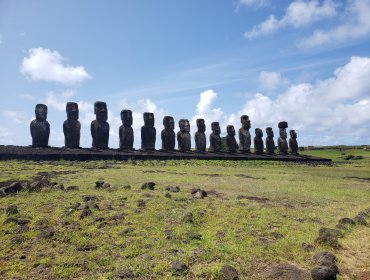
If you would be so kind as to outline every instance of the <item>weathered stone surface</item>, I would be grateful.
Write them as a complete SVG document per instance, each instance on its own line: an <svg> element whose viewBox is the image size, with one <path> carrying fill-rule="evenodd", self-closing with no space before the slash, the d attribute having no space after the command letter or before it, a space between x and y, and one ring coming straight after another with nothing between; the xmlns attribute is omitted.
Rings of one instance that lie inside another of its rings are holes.
<svg viewBox="0 0 370 280"><path fill-rule="evenodd" d="M339 272L338 266L336 264L336 258L332 253L328 252L317 252L312 258L315 264L319 266L325 266L331 269L336 274L340 273Z"/></svg>
<svg viewBox="0 0 370 280"><path fill-rule="evenodd" d="M233 125L228 125L227 127L227 131L226 142L227 152L232 153L236 153L238 149L238 145L236 140L235 137L235 130Z"/></svg>
<svg viewBox="0 0 370 280"><path fill-rule="evenodd" d="M78 104L74 102L67 102L66 107L67 116L67 120L63 122L63 130L65 138L65 147L70 148L79 148L80 146L80 137L81 125L79 121L78 122L79 117L79 113Z"/></svg>
<svg viewBox="0 0 370 280"><path fill-rule="evenodd" d="M365 217L367 216L359 214L353 219L355 223L360 225L364 225L366 226L368 224Z"/></svg>
<svg viewBox="0 0 370 280"><path fill-rule="evenodd" d="M180 131L177 133L178 149L181 152L189 152L191 149L191 142L190 129L190 125L189 120L185 119L180 119L179 121L179 125Z"/></svg>
<svg viewBox="0 0 370 280"><path fill-rule="evenodd" d="M122 268L124 269L119 270L116 275L118 278L123 279L131 279L135 276L131 269Z"/></svg>
<svg viewBox="0 0 370 280"><path fill-rule="evenodd" d="M103 180L99 180L95 182L95 188L100 189L98 188L103 188L104 182Z"/></svg>
<svg viewBox="0 0 370 280"><path fill-rule="evenodd" d="M272 280L309 280L310 278L309 273L306 271L293 265L287 264L280 264L275 266L271 267L267 275L267 279Z"/></svg>
<svg viewBox="0 0 370 280"><path fill-rule="evenodd" d="M67 192L72 191L78 191L79 189L79 187L74 185L72 185L65 188L66 193Z"/></svg>
<svg viewBox="0 0 370 280"><path fill-rule="evenodd" d="M168 186L164 189L167 191L174 192L179 192L180 190L181 189L177 186Z"/></svg>
<svg viewBox="0 0 370 280"><path fill-rule="evenodd" d="M223 265L220 271L221 277L221 279L226 280L235 280L239 279L238 277L238 273L236 269L229 265Z"/></svg>
<svg viewBox="0 0 370 280"><path fill-rule="evenodd" d="M146 189L153 190L154 190L154 188L156 184L153 182L146 182L142 184L141 187L142 190Z"/></svg>
<svg viewBox="0 0 370 280"><path fill-rule="evenodd" d="M156 135L156 130L154 126L155 121L153 113L146 112L143 114L144 122L144 126L142 126L141 131L141 149L145 151L154 151L155 149Z"/></svg>
<svg viewBox="0 0 370 280"><path fill-rule="evenodd" d="M110 127L108 121L107 123L108 117L108 113L107 106L105 102L97 101L94 105L94 112L96 116L96 118L91 124L90 131L91 129L92 142L92 146L93 148L104 149L108 149L109 135L109 131Z"/></svg>
<svg viewBox="0 0 370 280"><path fill-rule="evenodd" d="M264 145L262 137L263 137L263 132L260 128L256 128L255 130L254 145L254 149L256 154L263 154L264 149Z"/></svg>
<svg viewBox="0 0 370 280"><path fill-rule="evenodd" d="M13 182L13 183L8 186L7 186L0 188L0 194L6 195L11 193L15 193L21 191L23 188L22 184L19 182Z"/></svg>
<svg viewBox="0 0 370 280"><path fill-rule="evenodd" d="M298 155L298 151L299 149L297 139L297 134L295 130L290 130L289 146L290 154L294 155Z"/></svg>
<svg viewBox="0 0 370 280"><path fill-rule="evenodd" d="M343 236L343 234L340 230L327 228L321 228L319 231L319 237L315 240L320 243L324 243L329 245L335 248L339 247L338 240L338 238Z"/></svg>
<svg viewBox="0 0 370 280"><path fill-rule="evenodd" d="M186 275L189 269L188 267L185 263L177 261L175 261L171 263L171 269L173 274L177 276Z"/></svg>
<svg viewBox="0 0 370 280"><path fill-rule="evenodd" d="M279 122L278 126L279 128L279 134L278 143L279 153L282 155L286 155L288 154L288 150L287 135L286 129L288 126L287 122L283 121L284 122Z"/></svg>
<svg viewBox="0 0 370 280"><path fill-rule="evenodd" d="M15 205L11 205L6 208L6 212L7 216L9 216L13 215L18 214L19 210L18 212L18 207Z"/></svg>
<svg viewBox="0 0 370 280"><path fill-rule="evenodd" d="M174 130L174 118L171 116L166 116L163 118L163 122L164 128L161 133L162 146L162 150L167 151L174 151L175 147L175 138L176 138Z"/></svg>
<svg viewBox="0 0 370 280"><path fill-rule="evenodd" d="M238 132L239 140L239 152L244 153L250 153L251 141L251 136L249 130L251 127L251 123L248 115L242 115L241 118L241 122L242 126L239 130Z"/></svg>
<svg viewBox="0 0 370 280"><path fill-rule="evenodd" d="M221 150L221 139L220 135L221 131L219 124L219 122L212 122L211 126L212 130L212 132L210 135L210 146L208 150L210 152L220 152Z"/></svg>
<svg viewBox="0 0 370 280"><path fill-rule="evenodd" d="M320 267L316 267L311 270L311 276L313 280L335 280L337 279L336 274L330 267L324 266L318 266Z"/></svg>
<svg viewBox="0 0 370 280"><path fill-rule="evenodd" d="M346 218L341 218L338 223L340 224L347 225L355 225L355 223L351 218L345 217Z"/></svg>
<svg viewBox="0 0 370 280"><path fill-rule="evenodd" d="M127 150L133 150L134 136L134 132L132 126L133 123L132 112L131 110L126 110L126 109L121 111L121 116L122 124L119 129L119 138L120 140L119 145L120 149Z"/></svg>
<svg viewBox="0 0 370 280"><path fill-rule="evenodd" d="M193 197L198 199L202 199L208 196L207 192L203 190L199 189L193 189L191 192L191 193Z"/></svg>
<svg viewBox="0 0 370 280"><path fill-rule="evenodd" d="M48 147L48 144L50 132L50 125L48 121L46 120L48 111L47 106L44 104L37 104L35 108L35 120L31 121L30 126L30 130L32 138L32 146L35 147Z"/></svg>
<svg viewBox="0 0 370 280"><path fill-rule="evenodd" d="M82 210L79 217L81 218L79 219L82 219L86 217L91 215L92 213L92 211L88 208L86 208Z"/></svg>
<svg viewBox="0 0 370 280"><path fill-rule="evenodd" d="M197 131L195 134L195 148L196 152L201 153L205 153L206 151L206 137L205 133L206 127L204 119L197 119L196 121L197 127Z"/></svg>
<svg viewBox="0 0 370 280"><path fill-rule="evenodd" d="M276 154L275 153L275 148L274 135L273 131L271 127L267 127L266 130L267 137L266 137L265 141L266 149L266 153L270 155Z"/></svg>

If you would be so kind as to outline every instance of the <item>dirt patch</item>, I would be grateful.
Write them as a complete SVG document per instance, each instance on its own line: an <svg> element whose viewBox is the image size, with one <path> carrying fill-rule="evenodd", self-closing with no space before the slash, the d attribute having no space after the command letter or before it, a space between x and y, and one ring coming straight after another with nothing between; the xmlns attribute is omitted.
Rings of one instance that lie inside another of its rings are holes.
<svg viewBox="0 0 370 280"><path fill-rule="evenodd" d="M354 179L362 181L370 181L370 178L363 178L355 176L346 176L348 177L343 177L343 179Z"/></svg>
<svg viewBox="0 0 370 280"><path fill-rule="evenodd" d="M260 203L267 203L268 200L269 202L269 199L264 197L250 196L242 195L238 195L237 198L237 200L248 199L246 200L254 201Z"/></svg>
<svg viewBox="0 0 370 280"><path fill-rule="evenodd" d="M266 180L266 178L262 177L260 178L251 176L244 174L235 174L234 176L242 178L250 179L259 180Z"/></svg>

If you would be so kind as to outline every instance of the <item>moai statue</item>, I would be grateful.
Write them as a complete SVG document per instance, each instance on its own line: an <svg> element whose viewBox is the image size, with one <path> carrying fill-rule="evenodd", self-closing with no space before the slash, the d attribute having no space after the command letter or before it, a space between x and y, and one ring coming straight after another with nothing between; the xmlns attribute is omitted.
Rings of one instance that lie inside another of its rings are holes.
<svg viewBox="0 0 370 280"><path fill-rule="evenodd" d="M65 138L65 147L70 148L79 148L80 146L80 137L81 125L79 121L78 122L79 116L78 104L74 102L67 102L66 107L67 116L67 120L63 122L63 130Z"/></svg>
<svg viewBox="0 0 370 280"><path fill-rule="evenodd" d="M142 126L141 131L141 141L142 141L141 145L141 149L145 151L154 151L155 149L156 135L156 130L154 126L155 121L154 116L154 115L155 114L146 112L143 114L144 122L144 126Z"/></svg>
<svg viewBox="0 0 370 280"><path fill-rule="evenodd" d="M264 149L264 145L262 137L263 137L263 132L260 128L256 128L255 130L254 145L254 149L256 154L263 154Z"/></svg>
<svg viewBox="0 0 370 280"><path fill-rule="evenodd" d="M278 126L279 130L279 134L278 143L279 153L282 155L286 155L288 154L288 150L287 135L286 128L288 127L288 123L284 121L283 122L279 122Z"/></svg>
<svg viewBox="0 0 370 280"><path fill-rule="evenodd" d="M91 122L91 126L92 146L93 148L104 149L108 149L109 133L109 131L110 127L108 122L107 121L108 117L108 113L107 106L105 102L97 101L94 105L94 114L96 115L96 119Z"/></svg>
<svg viewBox="0 0 370 280"><path fill-rule="evenodd" d="M242 127L240 128L238 133L239 137L239 152L244 153L250 153L251 141L251 136L249 130L251 127L251 123L249 117L246 115L242 115L241 117L241 121Z"/></svg>
<svg viewBox="0 0 370 280"><path fill-rule="evenodd" d="M290 130L290 136L289 143L290 153L293 155L298 155L298 149L297 134L295 130Z"/></svg>
<svg viewBox="0 0 370 280"><path fill-rule="evenodd" d="M176 138L174 130L174 118L171 116L166 116L163 118L163 122L164 128L161 133L162 146L162 150L167 151L174 151L175 147L175 138Z"/></svg>
<svg viewBox="0 0 370 280"><path fill-rule="evenodd" d="M212 133L210 135L210 146L208 150L210 152L220 152L221 150L221 139L220 135L221 131L219 124L219 122L212 122L211 127L212 129Z"/></svg>
<svg viewBox="0 0 370 280"><path fill-rule="evenodd" d="M30 130L32 138L32 146L35 147L48 147L48 143L50 132L50 125L48 121L46 120L47 118L47 114L48 110L46 105L42 104L37 104L35 108L35 120L31 121L30 126Z"/></svg>
<svg viewBox="0 0 370 280"><path fill-rule="evenodd" d="M206 128L204 119L197 119L196 121L197 127L197 131L195 134L195 144L196 152L201 153L205 153L206 151L206 137L205 132Z"/></svg>
<svg viewBox="0 0 370 280"><path fill-rule="evenodd" d="M275 153L275 148L274 135L273 131L271 127L267 127L266 130L266 132L267 136L265 140L266 150L267 154L272 155L276 154Z"/></svg>
<svg viewBox="0 0 370 280"><path fill-rule="evenodd" d="M133 123L132 112L131 110L122 110L121 112L121 116L122 124L119 129L119 138L120 140L119 145L120 149L127 150L134 150L133 146L134 140L134 132L132 126Z"/></svg>
<svg viewBox="0 0 370 280"><path fill-rule="evenodd" d="M232 153L236 153L238 149L238 145L236 140L235 137L235 130L233 125L228 125L227 127L227 131L226 142L227 152Z"/></svg>
<svg viewBox="0 0 370 280"><path fill-rule="evenodd" d="M179 122L179 126L180 130L177 134L178 148L179 151L183 152L187 152L191 150L191 142L190 129L190 125L189 120L185 119L180 119Z"/></svg>

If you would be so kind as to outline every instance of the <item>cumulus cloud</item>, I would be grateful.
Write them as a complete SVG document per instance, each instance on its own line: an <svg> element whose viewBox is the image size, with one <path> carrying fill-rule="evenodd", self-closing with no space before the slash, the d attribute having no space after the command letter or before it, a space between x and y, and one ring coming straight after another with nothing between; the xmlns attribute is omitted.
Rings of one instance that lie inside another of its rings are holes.
<svg viewBox="0 0 370 280"><path fill-rule="evenodd" d="M328 18L334 17L337 13L337 5L331 0L326 0L321 3L317 0L305 2L300 0L297 0L290 3L285 12L285 15L281 19L277 19L275 15L271 15L264 21L257 25L253 26L251 30L245 32L244 36L249 39L252 39L261 35L267 35L272 33L282 28L290 26L294 28L300 28L311 24L318 21Z"/></svg>
<svg viewBox="0 0 370 280"><path fill-rule="evenodd" d="M57 51L53 51L48 49L40 48L33 48L29 50L29 56L24 58L22 64L20 68L20 72L27 77L33 80L38 80L51 81L69 85L79 83L86 80L91 78L91 75L87 73L87 72L83 66L75 66L63 65L63 63L66 59Z"/></svg>
<svg viewBox="0 0 370 280"><path fill-rule="evenodd" d="M42 100L48 107L55 109L59 111L65 111L66 109L66 103L71 100L70 99L70 98L75 96L76 92L73 90L68 90L60 93L56 93L51 91L46 93L46 97Z"/></svg>
<svg viewBox="0 0 370 280"><path fill-rule="evenodd" d="M319 46L330 43L342 42L348 40L360 38L364 37L370 34L370 0L348 0L348 4L344 13L343 21L337 26L333 28L327 29L318 29L313 32L313 34L307 37L300 40L297 46L304 48L311 48Z"/></svg>
<svg viewBox="0 0 370 280"><path fill-rule="evenodd" d="M287 79L283 78L279 72L275 72L261 71L259 77L259 81L262 88L269 90L275 90L281 86L284 85L288 84L289 82Z"/></svg>
<svg viewBox="0 0 370 280"><path fill-rule="evenodd" d="M270 5L271 4L269 0L238 0L237 7L238 8L244 6L248 8L251 7L258 8L262 7L266 7Z"/></svg>

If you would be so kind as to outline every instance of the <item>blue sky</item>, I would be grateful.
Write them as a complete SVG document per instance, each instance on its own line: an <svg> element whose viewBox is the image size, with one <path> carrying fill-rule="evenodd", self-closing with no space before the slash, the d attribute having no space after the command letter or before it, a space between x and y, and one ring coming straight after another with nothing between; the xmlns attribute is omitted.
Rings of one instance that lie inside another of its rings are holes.
<svg viewBox="0 0 370 280"><path fill-rule="evenodd" d="M240 127L240 115L249 114L252 124L251 134L254 135L254 128L272 126L277 136L277 122L284 120L289 122L289 129L297 129L299 143L303 145L370 144L370 0L328 0L300 1L245 0L129 1L36 1L0 0L0 89L1 97L0 144L28 145L32 143L28 125L34 116L34 106L38 103L46 103L49 109L48 119L51 125L50 146L63 146L62 124L66 118L65 103L72 100L79 103L82 128L81 143L83 147L91 147L90 124L94 118L93 103L98 100L107 102L111 129L109 147L118 148L119 113L123 109L131 109L134 113L135 148L140 146L140 128L143 124L142 113L148 111L155 113L157 134L163 129L162 116L173 115L176 123L181 117L191 120L191 134L196 133L195 118L205 117L209 133L211 121L219 121L224 135L228 124ZM160 147L160 137L156 144Z"/></svg>

